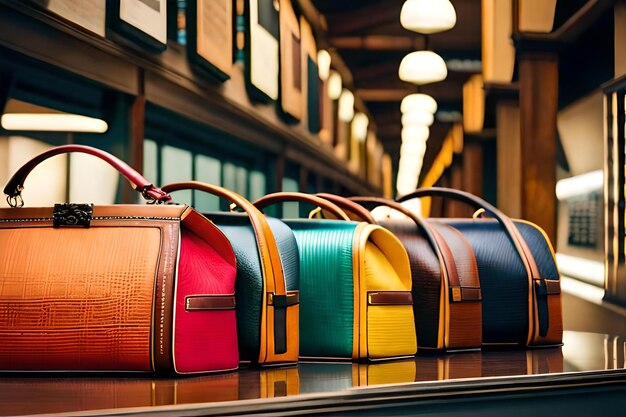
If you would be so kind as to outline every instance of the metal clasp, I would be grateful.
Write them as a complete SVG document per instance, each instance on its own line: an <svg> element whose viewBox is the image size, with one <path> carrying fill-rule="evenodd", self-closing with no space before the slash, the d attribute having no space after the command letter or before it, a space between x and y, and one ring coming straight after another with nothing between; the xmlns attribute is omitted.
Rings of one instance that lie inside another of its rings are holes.
<svg viewBox="0 0 626 417"><path fill-rule="evenodd" d="M55 204L53 212L53 227L57 228L61 226L82 226L88 229L93 215L93 204L83 204L67 203L65 204Z"/></svg>

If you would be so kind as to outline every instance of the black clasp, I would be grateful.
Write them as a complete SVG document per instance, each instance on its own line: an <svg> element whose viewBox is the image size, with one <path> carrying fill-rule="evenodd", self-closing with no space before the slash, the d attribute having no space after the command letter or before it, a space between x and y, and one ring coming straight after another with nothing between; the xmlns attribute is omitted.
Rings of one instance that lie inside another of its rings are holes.
<svg viewBox="0 0 626 417"><path fill-rule="evenodd" d="M57 228L63 226L81 226L88 228L92 219L93 213L93 204L83 204L68 203L64 204L55 204L53 212L53 227Z"/></svg>

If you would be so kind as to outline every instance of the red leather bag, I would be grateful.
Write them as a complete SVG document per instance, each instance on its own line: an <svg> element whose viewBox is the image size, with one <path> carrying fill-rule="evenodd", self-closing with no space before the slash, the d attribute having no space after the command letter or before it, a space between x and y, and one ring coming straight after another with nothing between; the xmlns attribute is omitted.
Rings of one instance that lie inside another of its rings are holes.
<svg viewBox="0 0 626 417"><path fill-rule="evenodd" d="M95 206L90 204L57 204L53 207L22 208L21 192L27 176L37 164L55 155L71 152L81 152L99 157L117 169L151 203L170 202L170 197L116 157L94 148L77 145L65 145L43 152L20 168L10 180L4 190L11 208L0 209L0 370L81 370L150 371L182 374L233 369L238 367L237 337L234 305L235 257L230 243L218 228L189 206L168 204Z"/></svg>

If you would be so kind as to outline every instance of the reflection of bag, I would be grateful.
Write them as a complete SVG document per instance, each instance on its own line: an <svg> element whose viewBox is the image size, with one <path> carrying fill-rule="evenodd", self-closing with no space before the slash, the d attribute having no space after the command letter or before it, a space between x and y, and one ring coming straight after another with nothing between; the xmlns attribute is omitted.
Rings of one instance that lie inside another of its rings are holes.
<svg viewBox="0 0 626 417"><path fill-rule="evenodd" d="M363 208L372 209L379 206L389 207L404 214L407 219L392 219L382 220L377 223L396 235L407 251L411 266L414 313L418 345L420 349L457 349L480 348L482 340L481 298L477 267L472 249L460 233L451 227L444 224L427 222L395 201L376 197L353 197L349 199L329 194L319 194L337 204L353 218L359 217L366 221L375 222L369 212Z"/></svg>
<svg viewBox="0 0 626 417"><path fill-rule="evenodd" d="M227 199L244 210L247 214L235 213L209 213L205 215L217 225L231 242L237 258L236 306L240 356L242 360L262 363L273 363L296 362L298 358L298 291L299 279L298 248L292 231L280 220L267 218L246 199L235 193L221 187L194 181L166 185L161 188L167 192L194 189L210 193Z"/></svg>
<svg viewBox="0 0 626 417"><path fill-rule="evenodd" d="M250 370L241 373L239 381L239 399L248 399L269 398L282 397L300 394L300 388L299 371L297 367L284 367L275 369L267 368L256 370Z"/></svg>
<svg viewBox="0 0 626 417"><path fill-rule="evenodd" d="M235 256L228 240L211 222L191 208L183 205L129 205L95 206L84 204L58 204L53 208L0 208L0 369L35 370L115 370L190 373L231 369L238 367L237 339L234 304ZM121 172L136 190L152 201L169 201L169 197L120 160L102 151L85 146L67 145L44 152L23 166L11 179L5 189L9 202L18 207L25 178L33 168L49 157L68 152L82 152L100 157Z"/></svg>
<svg viewBox="0 0 626 417"><path fill-rule="evenodd" d="M417 190L403 197L399 201L420 197L446 197L466 203L477 209L484 209L489 218L463 219L427 219L433 224L446 224L457 229L470 244L475 254L479 272L482 294L483 344L555 345L561 343L563 333L559 274L555 262L553 250L544 232L534 224L524 221L512 220L484 200L465 192L444 188L429 188Z"/></svg>
<svg viewBox="0 0 626 417"><path fill-rule="evenodd" d="M564 368L564 363L562 351L560 347L542 349L522 350L515 349L495 350L487 349L482 351L472 352L453 353L441 355L418 355L415 359L416 371L416 381L428 381L488 377L503 377L525 375L533 375L547 373L562 373Z"/></svg>
<svg viewBox="0 0 626 417"><path fill-rule="evenodd" d="M300 254L300 356L342 359L374 359L412 355L416 352L416 342L412 308L410 271L406 252L399 241L388 231L379 226L349 221L296 219L284 220L293 230L297 240ZM335 205L317 197L299 193L277 193L263 197L254 204L261 208L280 201L298 200L319 206L346 220L345 214Z"/></svg>

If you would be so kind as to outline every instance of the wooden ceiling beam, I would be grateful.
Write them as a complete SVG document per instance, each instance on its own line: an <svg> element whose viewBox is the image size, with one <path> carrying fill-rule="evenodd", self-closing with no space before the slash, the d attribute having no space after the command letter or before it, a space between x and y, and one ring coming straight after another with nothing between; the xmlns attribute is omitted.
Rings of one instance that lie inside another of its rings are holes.
<svg viewBox="0 0 626 417"><path fill-rule="evenodd" d="M386 1L357 9L353 9L346 11L328 14L326 15L328 23L329 30L328 34L331 36L352 34L367 31L371 29L385 24L389 22L398 21L399 17L398 8Z"/></svg>
<svg viewBox="0 0 626 417"><path fill-rule="evenodd" d="M416 92L416 88L407 87L403 89L392 89L388 88L374 89L357 89L356 93L363 101L368 102L393 102L400 101L407 95Z"/></svg>
<svg viewBox="0 0 626 417"><path fill-rule="evenodd" d="M379 51L404 51L421 50L425 48L425 38L420 36L398 36L376 35L371 35L367 36L339 36L327 39L331 46L340 49L364 50Z"/></svg>

